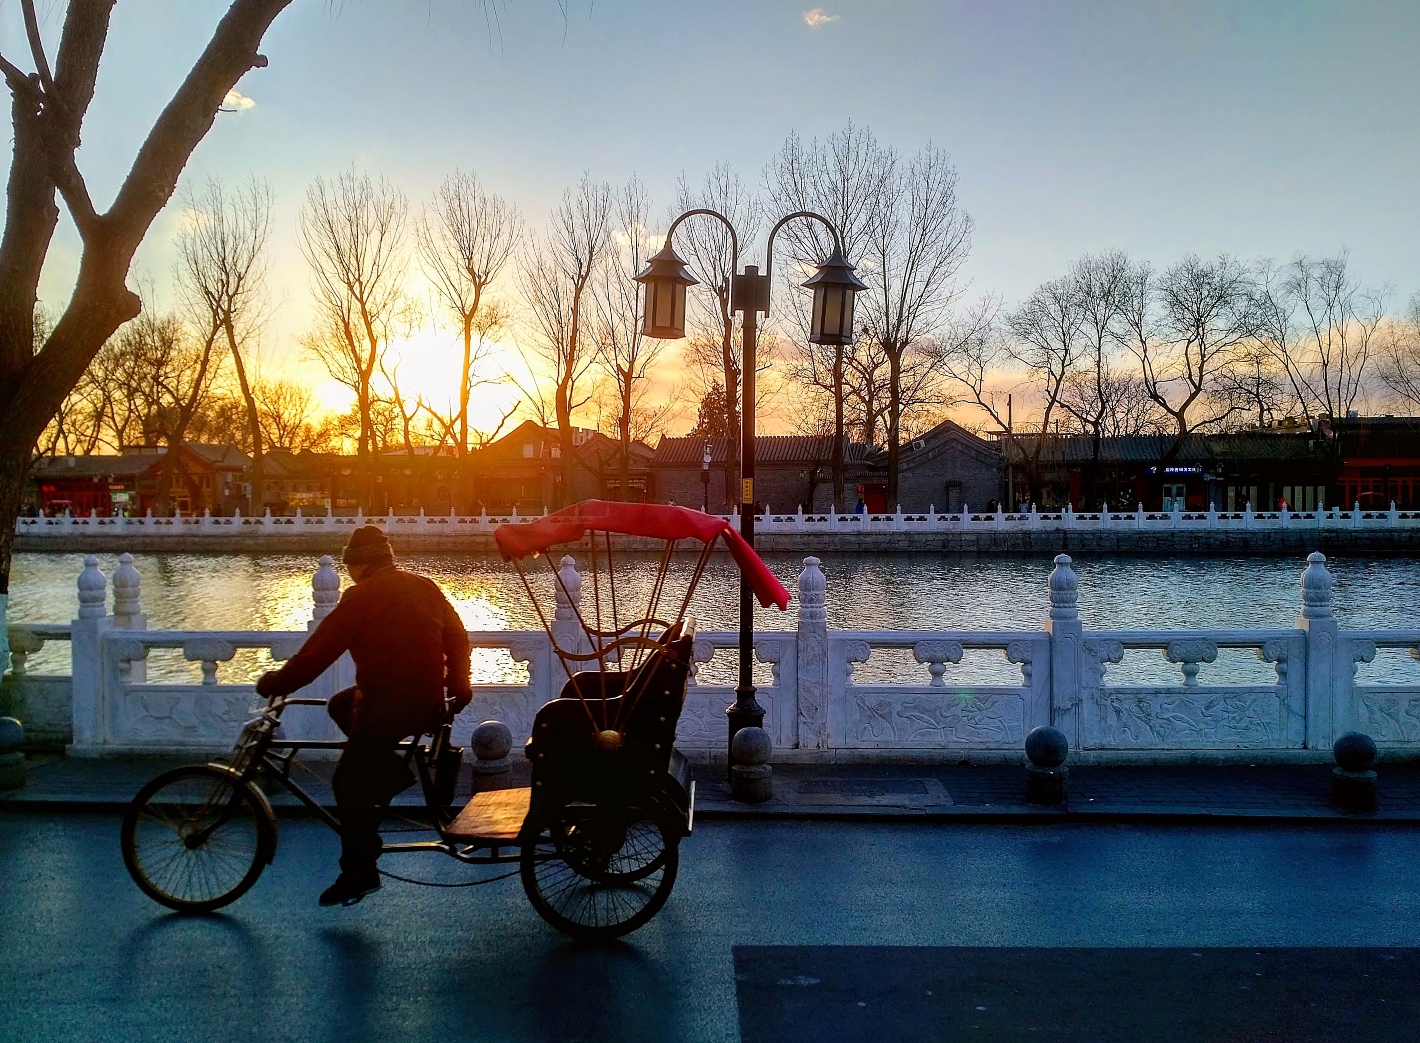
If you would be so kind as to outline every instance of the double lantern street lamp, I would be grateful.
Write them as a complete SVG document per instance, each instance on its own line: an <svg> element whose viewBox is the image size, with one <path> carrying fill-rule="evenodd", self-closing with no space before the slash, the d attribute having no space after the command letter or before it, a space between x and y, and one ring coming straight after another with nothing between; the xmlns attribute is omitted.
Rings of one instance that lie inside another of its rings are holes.
<svg viewBox="0 0 1420 1043"><path fill-rule="evenodd" d="M741 379L742 430L741 434L740 533L751 547L754 541L755 409L756 350L759 314L768 314L775 236L788 221L811 218L825 226L833 236L833 251L803 285L813 292L808 340L821 346L851 344L855 294L867 288L844 255L840 233L832 222L818 213L800 211L781 218L769 234L766 246L766 270L761 274L757 265L746 265L742 273L733 273L730 284L731 312L743 315ZM713 209L696 208L679 215L670 226L662 249L648 260L646 268L634 278L645 287L642 334L659 339L685 338L686 289L697 282L673 248L674 232L687 218L704 215L720 221L729 232L732 270L739 257L738 235L728 218ZM761 727L765 711L757 702L752 678L754 597L744 576L740 577L739 668L735 702L727 710L730 741L741 727ZM702 469L708 509L709 445Z"/></svg>

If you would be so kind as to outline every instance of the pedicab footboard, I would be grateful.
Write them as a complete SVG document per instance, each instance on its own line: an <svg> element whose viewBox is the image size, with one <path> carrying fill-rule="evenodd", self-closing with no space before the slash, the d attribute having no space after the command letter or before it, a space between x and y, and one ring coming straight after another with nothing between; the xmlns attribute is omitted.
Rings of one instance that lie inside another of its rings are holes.
<svg viewBox="0 0 1420 1043"><path fill-rule="evenodd" d="M530 786L486 791L474 795L444 833L451 839L470 842L479 841L501 841L510 844L518 839L529 809L531 792Z"/></svg>

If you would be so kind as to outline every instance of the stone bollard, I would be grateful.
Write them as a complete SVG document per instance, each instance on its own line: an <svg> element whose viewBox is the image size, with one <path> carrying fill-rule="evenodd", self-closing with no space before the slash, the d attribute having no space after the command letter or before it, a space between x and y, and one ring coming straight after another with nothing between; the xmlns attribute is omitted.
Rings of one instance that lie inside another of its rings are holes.
<svg viewBox="0 0 1420 1043"><path fill-rule="evenodd" d="M1064 733L1050 726L1038 726L1029 732L1025 740L1025 753L1030 762L1027 768L1027 798L1030 803L1042 805L1059 805L1065 802L1068 789L1068 768L1064 766L1069 750L1068 741Z"/></svg>
<svg viewBox="0 0 1420 1043"><path fill-rule="evenodd" d="M1339 810L1350 812L1371 812L1377 808L1377 776L1373 768L1377 754L1376 744L1371 737L1361 732L1352 731L1343 734L1335 742L1333 749L1336 766L1333 770L1331 784L1331 802Z"/></svg>
<svg viewBox="0 0 1420 1043"><path fill-rule="evenodd" d="M767 732L759 727L748 726L738 729L731 743L731 752L734 763L730 770L731 793L734 800L747 803L760 803L772 799L773 793L772 768L768 763L772 750L772 742Z"/></svg>
<svg viewBox="0 0 1420 1043"><path fill-rule="evenodd" d="M507 725L495 720L486 720L474 729L471 744L475 759L471 769L474 775L494 775L508 772L512 768L509 756L513 742L512 734Z"/></svg>
<svg viewBox="0 0 1420 1043"><path fill-rule="evenodd" d="M20 722L12 717L0 717L0 791L19 789L24 786L26 779L25 757L21 749L24 742L24 729Z"/></svg>

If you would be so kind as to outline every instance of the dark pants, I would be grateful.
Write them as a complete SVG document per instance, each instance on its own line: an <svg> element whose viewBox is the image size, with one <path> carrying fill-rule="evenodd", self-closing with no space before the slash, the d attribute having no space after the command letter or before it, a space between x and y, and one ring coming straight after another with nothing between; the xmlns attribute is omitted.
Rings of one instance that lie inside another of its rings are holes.
<svg viewBox="0 0 1420 1043"><path fill-rule="evenodd" d="M396 751L399 739L360 737L348 739L331 781L341 827L342 853L340 861L342 872L363 879L374 878L382 845L378 826L390 799L408 783L408 772L402 769L401 757ZM329 700L328 714L349 737L352 730L356 690L352 687L340 691Z"/></svg>
<svg viewBox="0 0 1420 1043"><path fill-rule="evenodd" d="M401 773L401 757L396 753L397 740L375 739L351 739L347 743L336 768L332 782L341 828L342 851L340 862L342 872L361 879L368 879L376 875L376 864L382 848L379 825L385 809L398 786L396 779Z"/></svg>

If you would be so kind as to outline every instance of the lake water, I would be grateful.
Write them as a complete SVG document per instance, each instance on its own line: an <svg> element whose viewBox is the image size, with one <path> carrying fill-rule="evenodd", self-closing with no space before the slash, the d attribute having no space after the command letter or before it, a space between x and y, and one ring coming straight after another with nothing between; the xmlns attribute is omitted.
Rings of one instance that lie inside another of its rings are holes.
<svg viewBox="0 0 1420 1043"><path fill-rule="evenodd" d="M1049 556L968 558L933 555L823 556L830 628L1041 630L1048 611ZM1080 558L1073 564L1079 577L1080 611L1087 628L1148 629L1224 627L1291 627L1298 612L1301 560L1270 558ZM152 555L135 555L150 629L304 630L312 609L310 580L316 564L312 555ZM433 577L448 594L470 629L537 629L541 626L513 567L493 557L452 555L402 555L401 565ZM1335 577L1336 612L1344 627L1420 628L1420 560L1339 558L1328 562ZM83 554L16 554L11 578L11 621L67 622L77 611L76 579L83 565ZM703 629L735 629L739 578L727 556L713 559L690 606ZM643 603L658 567L656 558L638 557L623 561L617 579L620 605ZM997 652L969 653L961 665L949 669L948 680L1003 681L1020 676ZM1271 668L1247 654L1224 652L1202 678L1272 679ZM1130 653L1110 678L1153 677L1178 683L1177 667L1160 663L1159 653ZM857 672L861 678L928 676L907 654L878 653ZM503 652L478 653L474 672L479 679L516 678L522 673ZM67 672L67 646L53 643L29 661L32 672ZM153 653L150 677L189 675L196 669L174 653ZM673 561L665 605L674 609L695 561L688 556ZM264 653L251 652L222 668L221 678L231 680L265 669ZM765 558L792 594L803 557L785 554ZM792 601L788 612L758 611L760 629L794 629L797 605ZM1412 670L1405 657L1383 654L1362 672ZM732 675L732 656L721 652L702 676L721 681ZM532 580L545 605L551 605L551 579L544 560ZM107 578L116 569L116 555L97 556ZM590 582L583 607L592 612Z"/></svg>

